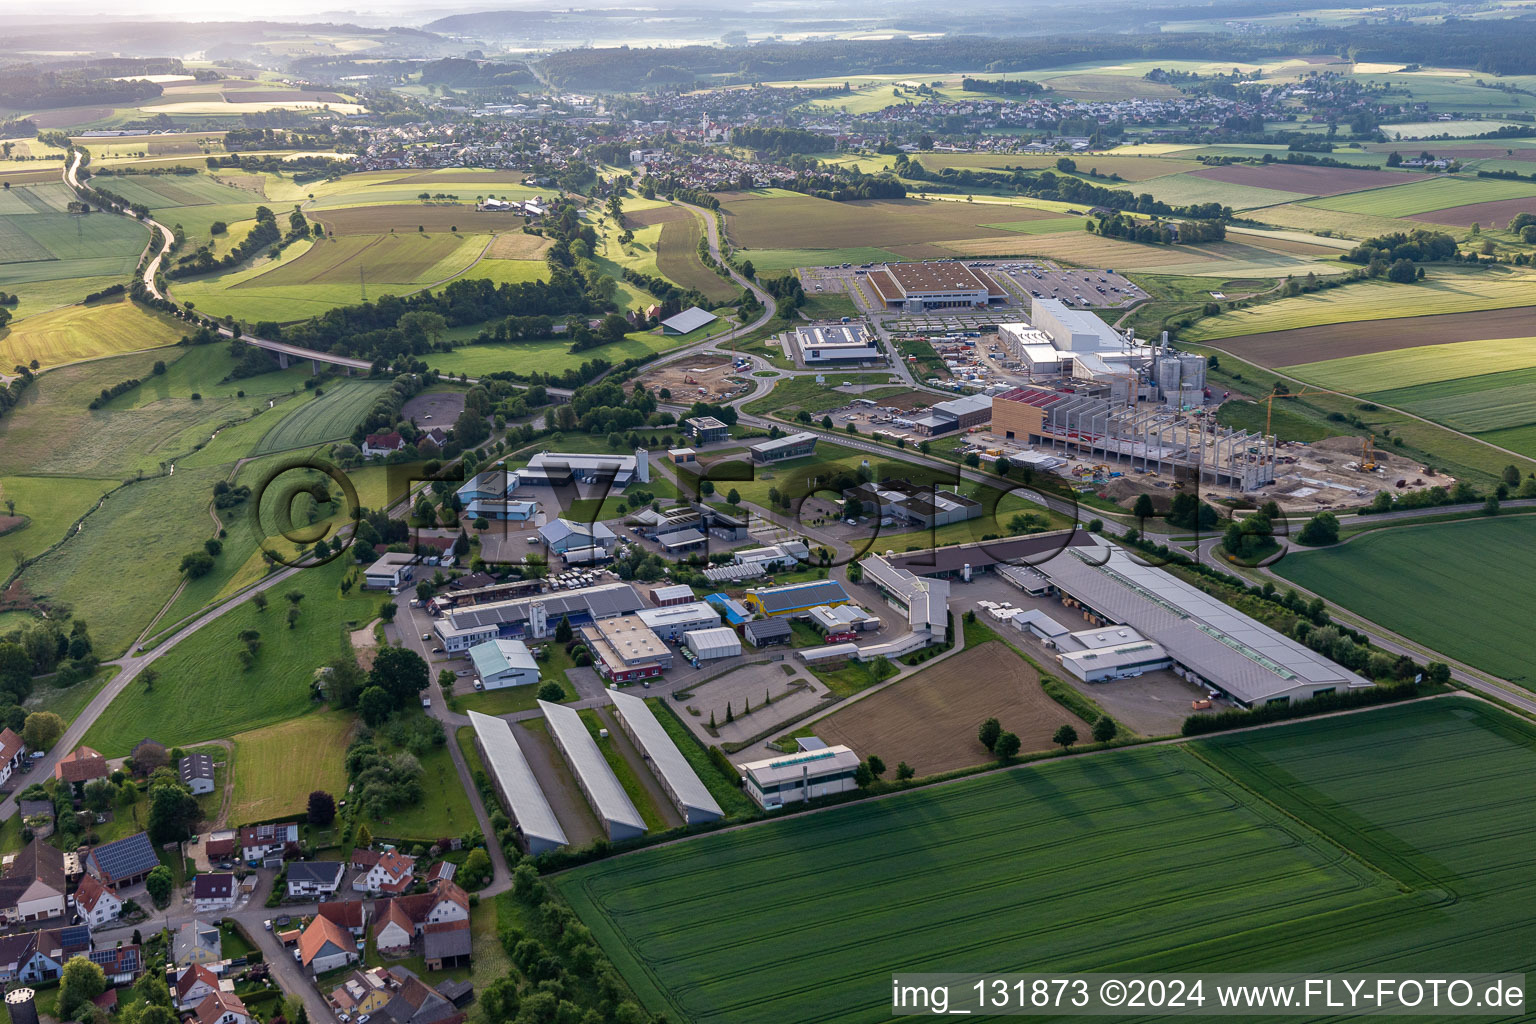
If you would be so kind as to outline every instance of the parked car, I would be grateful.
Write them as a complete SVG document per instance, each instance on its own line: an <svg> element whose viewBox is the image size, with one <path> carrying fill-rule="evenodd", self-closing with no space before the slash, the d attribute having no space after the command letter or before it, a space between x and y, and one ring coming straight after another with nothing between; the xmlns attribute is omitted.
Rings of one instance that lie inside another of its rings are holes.
<svg viewBox="0 0 1536 1024"><path fill-rule="evenodd" d="M420 635L423 642L430 641L431 637L431 633L424 633Z"/></svg>

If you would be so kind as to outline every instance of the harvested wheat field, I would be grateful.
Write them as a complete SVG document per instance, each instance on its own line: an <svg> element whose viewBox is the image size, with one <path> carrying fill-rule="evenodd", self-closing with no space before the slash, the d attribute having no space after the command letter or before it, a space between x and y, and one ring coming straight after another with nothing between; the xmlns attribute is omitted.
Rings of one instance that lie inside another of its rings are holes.
<svg viewBox="0 0 1536 1024"><path fill-rule="evenodd" d="M1257 165L1237 164L1208 167L1190 172L1191 176L1240 185L1319 196L1333 195L1352 191L1412 183L1416 179L1408 174L1359 168L1342 168L1282 163Z"/></svg>
<svg viewBox="0 0 1536 1024"><path fill-rule="evenodd" d="M878 754L889 766L905 760L921 777L987 762L992 756L977 740L978 726L988 717L998 717L1004 730L1018 734L1024 752L1050 749L1056 728L1070 723L1085 738L1091 727L1043 692L1037 671L1002 642L990 641L933 665L814 724L816 734L829 743L844 743L862 754Z"/></svg>

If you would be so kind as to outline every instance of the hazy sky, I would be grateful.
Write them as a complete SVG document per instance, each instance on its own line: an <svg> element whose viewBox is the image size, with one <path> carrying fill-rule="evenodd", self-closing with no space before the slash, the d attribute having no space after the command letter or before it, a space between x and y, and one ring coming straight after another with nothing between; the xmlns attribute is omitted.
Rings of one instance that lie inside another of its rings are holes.
<svg viewBox="0 0 1536 1024"><path fill-rule="evenodd" d="M129 16L198 21L231 21L265 19L332 21L348 20L371 21L384 17L395 23L425 22L439 16L446 10L515 9L526 5L515 0L487 0L483 3L461 0L376 0L362 7L304 0L143 0L86 0L75 9L83 15ZM0 0L0 14L30 18L38 13L37 7L29 9L19 0Z"/></svg>

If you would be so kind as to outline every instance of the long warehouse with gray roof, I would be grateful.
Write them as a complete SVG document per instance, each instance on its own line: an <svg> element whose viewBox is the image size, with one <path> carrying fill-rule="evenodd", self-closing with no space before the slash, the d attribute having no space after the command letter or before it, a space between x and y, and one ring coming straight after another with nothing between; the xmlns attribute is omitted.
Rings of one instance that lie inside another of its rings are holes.
<svg viewBox="0 0 1536 1024"><path fill-rule="evenodd" d="M1161 569L1141 562L1126 550L1096 539L1093 550L1075 549L1065 551L1037 565L1068 601L1110 622L1127 625L1165 649L1177 672L1224 693L1243 707L1303 700L1319 695L1371 686L1369 681Z"/></svg>
<svg viewBox="0 0 1536 1024"><path fill-rule="evenodd" d="M576 709L539 699L538 705L546 720L552 740L569 766L578 784L612 841L619 841L644 835L647 829L642 817L628 796Z"/></svg>
<svg viewBox="0 0 1536 1024"><path fill-rule="evenodd" d="M476 746L485 765L492 784L522 836L529 854L534 856L566 846L568 841L529 764L506 720L470 710L468 715L475 734Z"/></svg>
<svg viewBox="0 0 1536 1024"><path fill-rule="evenodd" d="M716 820L723 816L722 810L643 698L618 690L611 692L618 721L643 755L664 789L678 807L686 823L693 824Z"/></svg>

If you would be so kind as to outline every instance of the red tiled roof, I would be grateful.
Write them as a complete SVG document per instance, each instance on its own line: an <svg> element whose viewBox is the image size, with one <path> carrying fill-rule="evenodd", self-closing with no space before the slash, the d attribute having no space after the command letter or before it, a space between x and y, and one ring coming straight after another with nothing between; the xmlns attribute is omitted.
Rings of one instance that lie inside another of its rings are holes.
<svg viewBox="0 0 1536 1024"><path fill-rule="evenodd" d="M213 1024L226 1012L234 1012L248 1018L249 1012L241 1000L231 993L215 991L199 1003L196 1009L196 1017L201 1024Z"/></svg>
<svg viewBox="0 0 1536 1024"><path fill-rule="evenodd" d="M217 976L208 968L201 964L195 964L185 969L177 979L174 987L177 997L181 998L194 988L200 979L214 990L218 990L219 985Z"/></svg>
<svg viewBox="0 0 1536 1024"><path fill-rule="evenodd" d="M351 935L333 921L318 915L305 930L300 939L299 945L302 963L307 966L329 941L339 949L351 952L356 952L356 946Z"/></svg>
<svg viewBox="0 0 1536 1024"><path fill-rule="evenodd" d="M98 752L88 747L82 746L60 760L55 767L55 778L72 783L81 783L108 777L109 772L105 758Z"/></svg>
<svg viewBox="0 0 1536 1024"><path fill-rule="evenodd" d="M87 874L82 880L76 892L75 897L76 906L88 913L94 910L102 896L110 893L115 898L116 894L110 887L104 885L92 875Z"/></svg>
<svg viewBox="0 0 1536 1024"><path fill-rule="evenodd" d="M403 446L403 439L400 433L396 431L391 431L386 433L368 434L365 439L365 445L374 448L397 449Z"/></svg>
<svg viewBox="0 0 1536 1024"><path fill-rule="evenodd" d="M364 921L364 903L360 900L347 900L335 902L321 903L316 914L343 928L349 929L362 928Z"/></svg>
<svg viewBox="0 0 1536 1024"><path fill-rule="evenodd" d="M24 744L21 738L11 728L4 728L0 733L0 762L8 762L18 755L22 751Z"/></svg>

